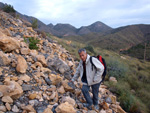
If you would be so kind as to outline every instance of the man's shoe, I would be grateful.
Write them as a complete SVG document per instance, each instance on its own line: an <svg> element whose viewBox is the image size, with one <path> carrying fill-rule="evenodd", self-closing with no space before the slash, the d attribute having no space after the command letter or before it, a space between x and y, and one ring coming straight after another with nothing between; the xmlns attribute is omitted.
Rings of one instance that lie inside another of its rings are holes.
<svg viewBox="0 0 150 113"><path fill-rule="evenodd" d="M99 105L94 105L94 109L97 110L99 110Z"/></svg>
<svg viewBox="0 0 150 113"><path fill-rule="evenodd" d="M87 103L83 103L83 106L89 109L90 110L92 110L92 105L91 105Z"/></svg>

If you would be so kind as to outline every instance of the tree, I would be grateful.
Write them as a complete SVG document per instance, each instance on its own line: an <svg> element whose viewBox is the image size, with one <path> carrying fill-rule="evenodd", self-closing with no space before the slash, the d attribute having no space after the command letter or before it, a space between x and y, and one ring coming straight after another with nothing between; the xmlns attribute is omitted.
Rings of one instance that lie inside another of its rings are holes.
<svg viewBox="0 0 150 113"><path fill-rule="evenodd" d="M15 17L16 15L15 16L16 12L16 10L12 7L14 6L9 5L5 5L2 10L5 12L9 13L13 16Z"/></svg>
<svg viewBox="0 0 150 113"><path fill-rule="evenodd" d="M32 22L32 28L35 29L39 26L38 25L37 19L33 19Z"/></svg>
<svg viewBox="0 0 150 113"><path fill-rule="evenodd" d="M30 37L29 38L25 39L27 38L24 38L25 43L29 44L29 48L31 49L35 49L38 50L40 48L36 45L38 44L40 40L38 38Z"/></svg>

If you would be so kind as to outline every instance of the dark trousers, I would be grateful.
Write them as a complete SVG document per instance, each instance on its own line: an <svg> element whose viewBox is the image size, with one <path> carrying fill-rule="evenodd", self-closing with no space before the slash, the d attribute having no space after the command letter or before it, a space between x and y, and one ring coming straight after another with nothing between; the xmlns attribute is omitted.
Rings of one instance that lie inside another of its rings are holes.
<svg viewBox="0 0 150 113"><path fill-rule="evenodd" d="M91 87L87 85L83 85L82 88L82 92L85 98L87 103L91 105L94 104L94 105L98 105L98 97L99 89L101 82L93 85L91 85L93 97L93 100L91 97L89 93L90 88Z"/></svg>

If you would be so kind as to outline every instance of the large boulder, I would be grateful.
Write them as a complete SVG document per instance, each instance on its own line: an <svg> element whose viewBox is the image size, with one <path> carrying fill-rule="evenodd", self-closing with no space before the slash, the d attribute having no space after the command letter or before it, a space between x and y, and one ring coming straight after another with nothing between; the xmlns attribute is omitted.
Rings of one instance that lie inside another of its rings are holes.
<svg viewBox="0 0 150 113"><path fill-rule="evenodd" d="M43 113L53 113L50 108L46 108Z"/></svg>
<svg viewBox="0 0 150 113"><path fill-rule="evenodd" d="M13 101L11 97L9 96L4 96L3 98L2 96L2 101L8 103L13 103Z"/></svg>
<svg viewBox="0 0 150 113"><path fill-rule="evenodd" d="M63 103L62 103L56 108L56 112L59 113L76 113L76 111L73 107L72 105L67 102Z"/></svg>
<svg viewBox="0 0 150 113"><path fill-rule="evenodd" d="M10 64L10 60L1 50L0 53L0 66L5 65L9 65Z"/></svg>
<svg viewBox="0 0 150 113"><path fill-rule="evenodd" d="M16 99L20 97L23 93L22 87L16 82L14 81L10 81L5 84L7 85L0 85L0 92L2 92L4 96L9 96L13 99Z"/></svg>
<svg viewBox="0 0 150 113"><path fill-rule="evenodd" d="M111 107L115 112L120 113L126 113L119 105L113 104L112 103Z"/></svg>
<svg viewBox="0 0 150 113"><path fill-rule="evenodd" d="M29 49L27 48L21 48L20 52L21 50L21 54L25 55L29 54Z"/></svg>
<svg viewBox="0 0 150 113"><path fill-rule="evenodd" d="M47 63L44 56L42 55L37 55L37 60L43 64L43 66L47 66Z"/></svg>
<svg viewBox="0 0 150 113"><path fill-rule="evenodd" d="M24 73L26 73L26 70L28 66L27 67L27 62L26 61L22 56L18 56L17 63L17 67L16 68L17 72Z"/></svg>
<svg viewBox="0 0 150 113"><path fill-rule="evenodd" d="M49 59L47 63L49 68L52 68L53 66L53 70L54 69L60 73L60 74L64 74L65 78L70 79L71 77L70 68L68 64L64 61L58 58L59 57L54 57L53 59Z"/></svg>
<svg viewBox="0 0 150 113"><path fill-rule="evenodd" d="M75 91L75 86L72 84L74 83L70 84L72 82L67 81L69 80L64 80L63 79L62 84L66 92L68 91L73 92Z"/></svg>
<svg viewBox="0 0 150 113"><path fill-rule="evenodd" d="M1 49L5 52L11 52L12 51L20 48L20 44L19 41L13 38L9 37L3 37L3 35L1 36L0 34L0 49Z"/></svg>
<svg viewBox="0 0 150 113"><path fill-rule="evenodd" d="M52 85L56 85L60 83L62 81L62 77L61 77L58 75L53 74L49 74L49 77L52 83Z"/></svg>
<svg viewBox="0 0 150 113"><path fill-rule="evenodd" d="M64 96L63 98L62 96L62 103L67 102L73 106L75 106L76 103L74 99L68 96Z"/></svg>
<svg viewBox="0 0 150 113"><path fill-rule="evenodd" d="M117 83L117 81L115 77L110 77L109 80L111 82Z"/></svg>

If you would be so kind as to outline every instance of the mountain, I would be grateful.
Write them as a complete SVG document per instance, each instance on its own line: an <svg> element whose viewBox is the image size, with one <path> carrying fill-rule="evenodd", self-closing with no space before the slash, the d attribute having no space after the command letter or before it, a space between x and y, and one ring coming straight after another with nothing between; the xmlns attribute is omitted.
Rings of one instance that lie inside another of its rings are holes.
<svg viewBox="0 0 150 113"><path fill-rule="evenodd" d="M78 29L73 26L69 24L64 24L60 23L55 25L51 24L51 23L47 25L43 23L43 22L36 18L31 16L24 15L16 11L16 15L19 15L19 17L25 20L30 22L31 24L33 20L33 19L37 19L38 25L38 29L41 31L48 32L56 36L61 37L70 36L83 35L96 32L105 32L111 30L112 28L99 21L92 24L88 26L82 26L82 27ZM0 8L2 8L6 5L8 4L4 4L0 2Z"/></svg>
<svg viewBox="0 0 150 113"><path fill-rule="evenodd" d="M79 35L83 35L91 33L95 33L96 32L97 33L106 32L110 30L112 30L112 28L103 23L99 21L96 22L88 26L83 26L80 28L78 30L77 34Z"/></svg>
<svg viewBox="0 0 150 113"><path fill-rule="evenodd" d="M69 24L64 24L58 23L60 24L57 24L51 28L59 33L55 34L57 33L52 33L55 35L60 37L65 36L67 36L72 35L70 36L76 35L76 31L77 29L73 26Z"/></svg>
<svg viewBox="0 0 150 113"><path fill-rule="evenodd" d="M94 23L89 26L86 27L92 32L105 32L111 30L112 30L112 28L105 24L99 21L98 21Z"/></svg>
<svg viewBox="0 0 150 113"><path fill-rule="evenodd" d="M111 50L119 52L121 50L126 50L132 47L132 46L136 46L138 44L143 42L146 38L150 32L150 25L138 24L140 25L132 25L121 27L107 31L108 32L91 33L80 36L81 37L75 36L71 36L65 37L65 39L70 40L71 40L87 44L88 45L93 45L95 47L99 47L104 49Z"/></svg>

